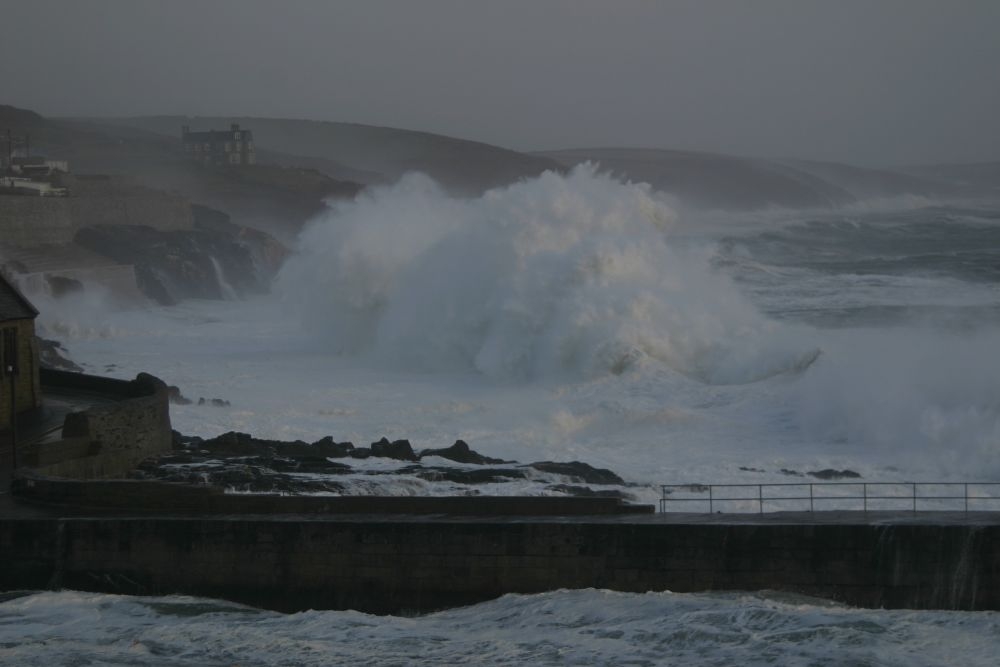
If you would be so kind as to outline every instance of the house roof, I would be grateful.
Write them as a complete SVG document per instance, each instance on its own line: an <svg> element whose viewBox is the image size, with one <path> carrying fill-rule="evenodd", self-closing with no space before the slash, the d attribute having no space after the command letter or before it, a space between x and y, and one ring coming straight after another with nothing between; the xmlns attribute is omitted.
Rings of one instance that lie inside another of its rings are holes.
<svg viewBox="0 0 1000 667"><path fill-rule="evenodd" d="M38 316L38 311L16 287L8 281L4 275L0 272L0 322L25 319L33 319Z"/></svg>

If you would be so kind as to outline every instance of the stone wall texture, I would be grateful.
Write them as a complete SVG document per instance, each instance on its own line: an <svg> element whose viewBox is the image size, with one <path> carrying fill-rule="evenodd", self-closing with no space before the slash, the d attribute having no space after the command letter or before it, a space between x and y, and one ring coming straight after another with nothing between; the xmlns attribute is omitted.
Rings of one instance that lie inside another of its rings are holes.
<svg viewBox="0 0 1000 667"><path fill-rule="evenodd" d="M190 202L180 195L113 180L105 182L82 181L71 189L71 196L64 198L17 196L0 196L0 241L16 245L29 246L43 244L72 242L77 231L83 227L108 224L119 225L143 225L162 230L189 229L194 225Z"/></svg>
<svg viewBox="0 0 1000 667"><path fill-rule="evenodd" d="M623 591L779 590L819 596L861 606L905 608L1000 609L1000 526L994 525L672 523L654 520L486 519L382 516L358 517L171 517L0 520L0 553L6 554L0 573L0 588L66 588L135 594L188 594L223 598L286 611L314 608L348 608L377 613L425 611L478 602L508 593L533 593L564 588L602 588Z"/></svg>
<svg viewBox="0 0 1000 667"><path fill-rule="evenodd" d="M66 415L62 431L62 442L37 445L25 453L22 463L40 474L85 479L124 477L143 459L169 450L173 444L169 415L169 404L166 384L149 374L140 374L133 382L74 373L44 369L41 374L42 386L67 390L75 390L114 399L110 402Z"/></svg>

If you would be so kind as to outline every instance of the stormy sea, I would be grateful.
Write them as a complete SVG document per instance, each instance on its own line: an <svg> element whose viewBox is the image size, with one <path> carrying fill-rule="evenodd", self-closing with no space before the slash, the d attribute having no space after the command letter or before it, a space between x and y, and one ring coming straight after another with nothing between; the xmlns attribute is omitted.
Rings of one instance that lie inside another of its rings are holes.
<svg viewBox="0 0 1000 667"><path fill-rule="evenodd" d="M308 225L267 296L118 310L98 291L40 303L41 324L88 372L125 378L149 371L191 396L218 397L229 405L176 405L170 410L175 430L205 439L230 430L283 441L408 439L416 449L446 447L459 438L487 456L519 461L580 461L618 473L629 501L655 504L660 484L788 482L817 469L847 470L869 481L1000 481L1000 204L939 202L912 196L821 210L773 210L744 213L691 211L645 185L627 183L585 164L564 175L550 173L470 199L452 198L424 176L412 175L334 206ZM856 610L815 599L768 593L630 594L585 590L517 596L416 617L376 617L349 611L316 611L287 615L190 597L136 598L70 592L30 594L0 602L0 663L98 665L544 664L883 665L994 664L1000 643L1000 615L990 612ZM416 476L388 474L398 461L370 460L353 492L410 495L467 492ZM555 493L529 478L478 490L484 494Z"/></svg>

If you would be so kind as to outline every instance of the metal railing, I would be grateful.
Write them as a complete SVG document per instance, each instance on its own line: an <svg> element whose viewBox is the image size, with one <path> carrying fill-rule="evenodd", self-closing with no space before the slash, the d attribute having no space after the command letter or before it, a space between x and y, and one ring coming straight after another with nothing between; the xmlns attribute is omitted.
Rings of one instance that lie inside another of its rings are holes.
<svg viewBox="0 0 1000 667"><path fill-rule="evenodd" d="M1000 482L804 482L799 483L727 484L673 484L661 485L660 512L685 511L760 513L779 511L947 511L1000 511ZM693 503L703 503L703 510L686 509Z"/></svg>

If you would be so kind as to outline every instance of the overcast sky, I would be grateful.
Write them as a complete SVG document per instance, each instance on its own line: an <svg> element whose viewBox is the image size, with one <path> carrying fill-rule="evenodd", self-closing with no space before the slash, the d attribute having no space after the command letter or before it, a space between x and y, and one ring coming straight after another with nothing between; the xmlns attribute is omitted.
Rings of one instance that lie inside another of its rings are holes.
<svg viewBox="0 0 1000 667"><path fill-rule="evenodd" d="M0 101L51 115L213 114L252 115L346 121L423 130L479 140L521 150L607 146L683 148L761 156L800 157L873 164L1000 160L1000 0L823 0L694 0L687 2L624 0L362 0L0 0Z"/></svg>

